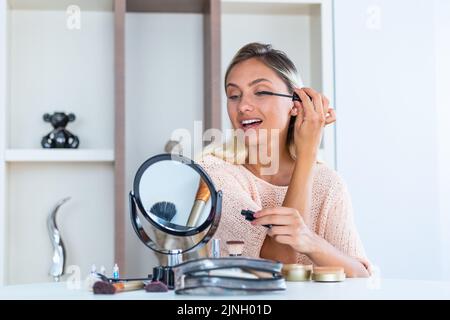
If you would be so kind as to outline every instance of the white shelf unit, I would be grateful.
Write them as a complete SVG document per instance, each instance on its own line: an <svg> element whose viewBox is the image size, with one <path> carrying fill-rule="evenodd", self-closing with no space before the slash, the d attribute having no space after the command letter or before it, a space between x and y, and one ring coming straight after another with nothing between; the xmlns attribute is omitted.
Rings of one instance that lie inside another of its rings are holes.
<svg viewBox="0 0 450 320"><path fill-rule="evenodd" d="M129 223L125 197L137 168L147 157L161 152L173 129L184 127L194 133L193 120L203 120L206 126L228 128L222 81L225 68L238 48L247 42L256 41L268 42L289 54L300 70L304 83L324 92L334 104L331 0L303 1L217 1L149 1L127 0L127 14L122 11L125 0L13 0L0 3L0 66L9 73L0 73L0 275L0 283L16 283L48 281L51 248L45 227L45 218L57 200L68 195L73 199L61 211L61 230L68 247L68 264L79 264L85 274L91 263L109 265L113 263L115 246L117 259L126 260L126 275L137 276L148 272L152 253L138 241ZM40 138L51 130L51 125L42 121L42 113L59 110L76 113L77 119L67 129L80 136L80 150L40 150ZM334 166L334 126L326 129L322 155L329 165ZM68 5L78 5L81 10L81 30L68 30L66 26ZM31 273L27 261L37 262ZM24 240L33 236L33 247ZM122 6L120 10L113 8L115 3Z"/></svg>
<svg viewBox="0 0 450 320"><path fill-rule="evenodd" d="M84 150L74 149L14 149L6 150L5 157L6 162L114 162L114 150L92 150L86 149Z"/></svg>
<svg viewBox="0 0 450 320"><path fill-rule="evenodd" d="M272 44L275 48L286 52L296 65L304 86L311 87L325 94L330 99L330 105L334 107L334 87L332 9L332 0L314 0L310 1L300 0L222 0L221 17L221 65L222 69L221 88L223 88L223 78L228 64L239 48L250 42L260 42ZM325 128L324 136L319 155L330 167L335 168L335 125ZM226 100L222 98L222 125L224 129L231 127L226 108Z"/></svg>
<svg viewBox="0 0 450 320"><path fill-rule="evenodd" d="M48 274L52 256L52 248L46 227L46 219L56 202L69 195L72 199L60 209L58 221L67 252L66 266L73 265L80 267L81 276L85 276L93 263L111 268L114 262L114 106L114 0L35 0L8 0L0 3L0 67L1 71L0 91L0 284L12 284L53 281ZM80 138L80 148L75 150L41 149L40 139L53 129L50 124L43 121L42 114L56 111L73 112L77 117L75 121L68 124L67 129ZM78 6L80 10L80 29L69 29L67 23L70 18L67 8L72 5Z"/></svg>

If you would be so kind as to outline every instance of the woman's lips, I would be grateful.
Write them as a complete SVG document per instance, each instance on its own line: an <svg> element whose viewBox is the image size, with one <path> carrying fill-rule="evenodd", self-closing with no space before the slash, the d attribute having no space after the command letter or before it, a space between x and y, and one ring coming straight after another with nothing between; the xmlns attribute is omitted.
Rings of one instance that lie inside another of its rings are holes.
<svg viewBox="0 0 450 320"><path fill-rule="evenodd" d="M260 119L246 119L248 120L244 120L240 121L241 128L245 131L244 132L250 129L255 129L261 125L263 121Z"/></svg>

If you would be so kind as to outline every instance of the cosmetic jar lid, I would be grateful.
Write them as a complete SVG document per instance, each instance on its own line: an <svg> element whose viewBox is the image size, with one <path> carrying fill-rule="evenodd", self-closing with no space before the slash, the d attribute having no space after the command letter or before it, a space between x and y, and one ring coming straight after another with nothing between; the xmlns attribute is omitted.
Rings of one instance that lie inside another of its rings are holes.
<svg viewBox="0 0 450 320"><path fill-rule="evenodd" d="M311 280L311 276L313 268L313 266L312 265L290 264L284 264L282 269L282 273L286 280L289 281L307 281Z"/></svg>
<svg viewBox="0 0 450 320"><path fill-rule="evenodd" d="M344 269L341 267L314 267L313 269L312 276L312 280L318 282L339 282L344 281L346 277L345 274Z"/></svg>

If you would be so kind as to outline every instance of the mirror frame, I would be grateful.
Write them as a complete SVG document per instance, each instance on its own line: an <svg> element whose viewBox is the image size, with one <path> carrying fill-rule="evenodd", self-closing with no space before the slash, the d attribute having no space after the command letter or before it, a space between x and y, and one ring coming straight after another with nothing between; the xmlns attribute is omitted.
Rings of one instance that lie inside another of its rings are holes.
<svg viewBox="0 0 450 320"><path fill-rule="evenodd" d="M166 254L170 254L174 251L179 251L179 253L185 253L197 247L202 246L208 242L214 234L219 224L221 213L222 195L221 191L217 191L211 179L201 166L189 158L175 154L166 153L156 155L146 160L138 169L133 182L133 191L129 193L132 224L135 231L142 242L151 249L160 253ZM206 220L199 227L185 227L168 222L162 224L163 219L152 219L145 209L142 203L139 191L139 185L142 177L147 168L158 162L168 160L177 161L194 169L206 183L211 194L211 210ZM162 232L177 236L184 237L192 236L200 233L209 228L205 235L200 241L189 248L184 250L180 249L173 250L162 248L152 240L143 227L140 219L137 214L136 206L147 221L156 228Z"/></svg>

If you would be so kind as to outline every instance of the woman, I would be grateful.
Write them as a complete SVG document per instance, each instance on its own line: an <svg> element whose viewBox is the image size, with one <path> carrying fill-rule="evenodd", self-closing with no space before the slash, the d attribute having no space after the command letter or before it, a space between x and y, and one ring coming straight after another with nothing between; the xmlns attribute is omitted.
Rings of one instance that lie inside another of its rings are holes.
<svg viewBox="0 0 450 320"><path fill-rule="evenodd" d="M274 49L269 45L252 42L239 50L228 67L225 78L228 114L234 130L241 132L233 141L240 140L242 145L229 144L219 147L212 145L206 148L199 163L211 177L217 189L223 192L222 215L216 237L222 240L222 250L227 240L243 240L245 244L243 256L258 257L289 263L313 264L319 266L342 266L348 277L365 277L369 275L369 265L361 242L354 224L350 198L344 183L337 173L316 160L323 126L335 122L335 113L329 106L328 99L311 88L299 88L296 68L290 59L282 52ZM255 211L255 220L250 223L240 214L243 209ZM295 92L300 101L293 101L292 97ZM271 225L270 229L263 225Z"/></svg>

